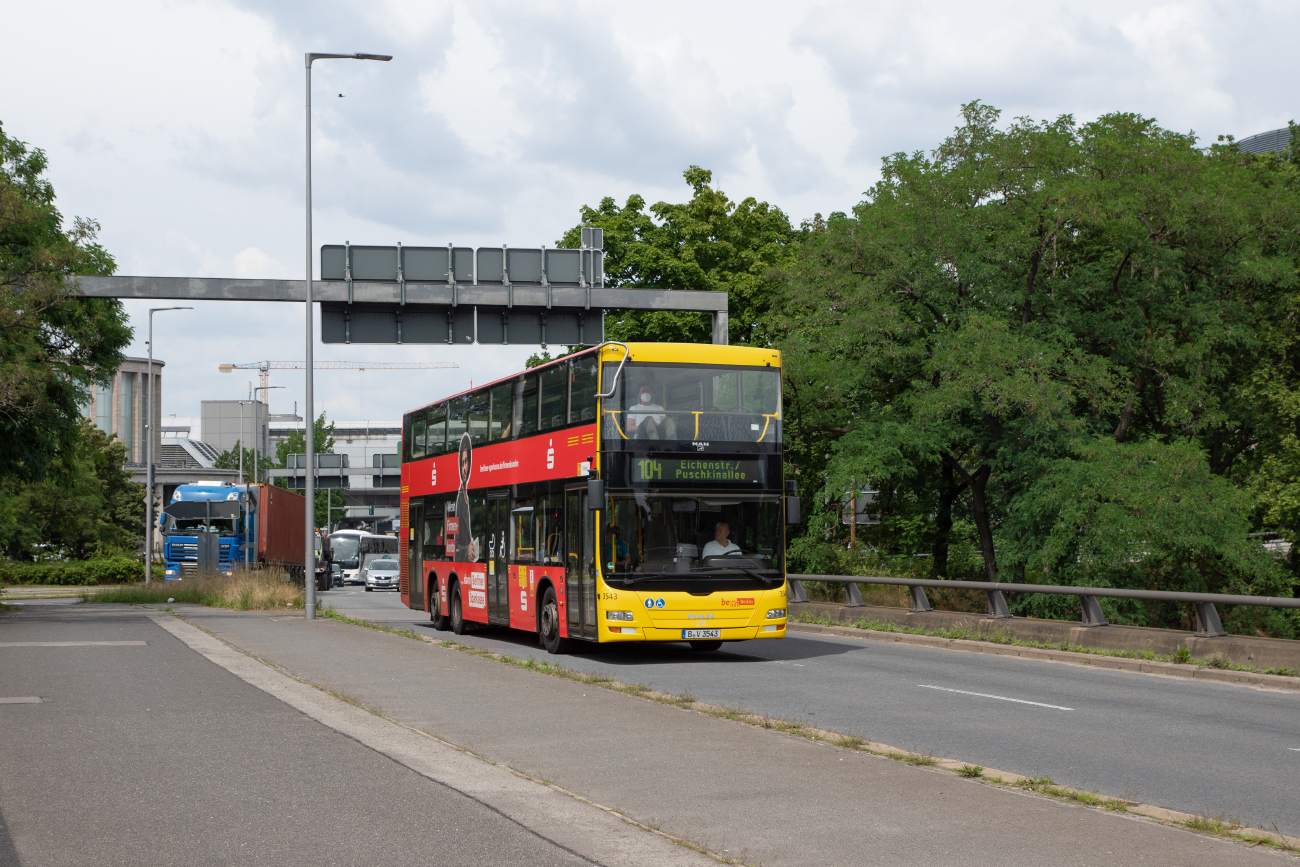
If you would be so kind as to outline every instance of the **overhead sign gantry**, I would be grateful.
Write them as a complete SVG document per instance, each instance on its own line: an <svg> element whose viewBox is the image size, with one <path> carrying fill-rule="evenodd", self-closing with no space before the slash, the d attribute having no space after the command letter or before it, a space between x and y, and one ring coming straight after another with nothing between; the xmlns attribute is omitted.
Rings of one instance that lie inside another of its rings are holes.
<svg viewBox="0 0 1300 867"><path fill-rule="evenodd" d="M603 313L608 310L663 310L708 312L712 317L713 343L727 343L727 294L722 292L605 287L603 230L584 227L581 249L494 247L434 247L326 245L321 248L320 279L313 283L313 297L321 306L321 342L331 344L542 344L589 345L603 342ZM306 297L304 281L209 278L86 276L77 279L85 296L148 299L304 302Z"/></svg>

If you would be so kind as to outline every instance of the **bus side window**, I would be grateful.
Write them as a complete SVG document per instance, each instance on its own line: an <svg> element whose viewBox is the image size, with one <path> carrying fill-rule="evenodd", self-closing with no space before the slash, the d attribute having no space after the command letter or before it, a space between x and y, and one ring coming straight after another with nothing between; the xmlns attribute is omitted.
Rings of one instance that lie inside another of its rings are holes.
<svg viewBox="0 0 1300 867"><path fill-rule="evenodd" d="M424 415L428 418L426 439L426 454L431 457L445 453L446 411L442 405L431 410L426 410Z"/></svg>
<svg viewBox="0 0 1300 867"><path fill-rule="evenodd" d="M538 391L538 378L536 374L528 374L523 379L522 408L522 415L520 427L520 435L527 435L538 431L538 414L539 410Z"/></svg>
<svg viewBox="0 0 1300 867"><path fill-rule="evenodd" d="M513 551L512 560L528 563L534 562L535 548L533 541L534 537L533 529L534 513L533 503L532 499L517 499L511 514L512 520Z"/></svg>
<svg viewBox="0 0 1300 867"><path fill-rule="evenodd" d="M567 422L568 410L568 364L566 362L551 367L541 372L541 409L540 430L547 430L564 426Z"/></svg>
<svg viewBox="0 0 1300 867"><path fill-rule="evenodd" d="M574 423L594 420L596 416L597 368L597 359L594 354L577 358L572 361L570 380L570 407L569 422Z"/></svg>
<svg viewBox="0 0 1300 867"><path fill-rule="evenodd" d="M511 425L514 414L514 382L508 382L491 388L491 401L489 439L494 441L511 439Z"/></svg>
<svg viewBox="0 0 1300 867"><path fill-rule="evenodd" d="M422 548L426 560L446 560L442 502L434 500L427 500L423 531Z"/></svg>
<svg viewBox="0 0 1300 867"><path fill-rule="evenodd" d="M487 501L483 490L469 492L469 501L471 514L470 523L471 542L470 547L470 558L472 562L482 563L486 561L487 547L486 533L491 531L487 519Z"/></svg>
<svg viewBox="0 0 1300 867"><path fill-rule="evenodd" d="M411 456L416 459L423 458L426 454L426 432L427 426L421 415L414 423L411 450Z"/></svg>
<svg viewBox="0 0 1300 867"><path fill-rule="evenodd" d="M477 446L488 442L489 409L489 392L484 389L475 392L469 396L467 412L467 423L472 443Z"/></svg>
<svg viewBox="0 0 1300 867"><path fill-rule="evenodd" d="M446 451L455 451L459 449L462 436L466 431L466 423L467 399L463 397L459 397L448 402L447 416L448 420Z"/></svg>

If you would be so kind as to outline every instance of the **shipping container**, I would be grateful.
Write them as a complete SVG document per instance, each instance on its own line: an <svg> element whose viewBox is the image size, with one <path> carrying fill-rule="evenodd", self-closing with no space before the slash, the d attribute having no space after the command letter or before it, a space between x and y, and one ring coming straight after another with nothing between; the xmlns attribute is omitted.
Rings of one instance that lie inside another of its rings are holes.
<svg viewBox="0 0 1300 867"><path fill-rule="evenodd" d="M305 522L306 501L304 496L272 485L257 485L257 518L258 522L257 541L257 561L269 564L301 567L304 558L306 537Z"/></svg>

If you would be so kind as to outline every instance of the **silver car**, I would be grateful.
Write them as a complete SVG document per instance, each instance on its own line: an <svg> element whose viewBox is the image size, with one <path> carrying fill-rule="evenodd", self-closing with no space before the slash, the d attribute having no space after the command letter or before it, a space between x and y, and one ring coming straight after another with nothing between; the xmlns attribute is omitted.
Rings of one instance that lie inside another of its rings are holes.
<svg viewBox="0 0 1300 867"><path fill-rule="evenodd" d="M386 589L399 590L400 566L398 561L394 558L386 556L371 561L365 568L365 591L370 592L377 589Z"/></svg>

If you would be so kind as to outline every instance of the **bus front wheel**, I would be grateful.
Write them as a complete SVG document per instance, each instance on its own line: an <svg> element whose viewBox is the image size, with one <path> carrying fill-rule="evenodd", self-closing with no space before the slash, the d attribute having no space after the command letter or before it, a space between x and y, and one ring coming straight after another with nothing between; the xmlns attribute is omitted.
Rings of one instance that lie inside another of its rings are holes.
<svg viewBox="0 0 1300 867"><path fill-rule="evenodd" d="M454 634L463 635L467 633L469 627L463 616L460 589L458 584L452 586L450 598L450 622L451 630Z"/></svg>
<svg viewBox="0 0 1300 867"><path fill-rule="evenodd" d="M544 593L542 605L539 615L539 641L549 654L558 654L566 652L568 648L568 642L560 636L560 621L557 598L553 587L548 587Z"/></svg>

